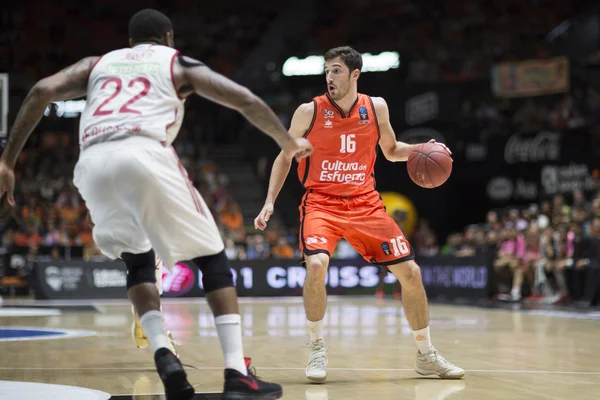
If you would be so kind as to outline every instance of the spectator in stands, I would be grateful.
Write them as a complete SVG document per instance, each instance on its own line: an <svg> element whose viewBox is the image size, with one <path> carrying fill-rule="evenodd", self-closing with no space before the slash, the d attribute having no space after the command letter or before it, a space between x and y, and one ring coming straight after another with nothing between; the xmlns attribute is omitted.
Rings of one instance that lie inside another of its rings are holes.
<svg viewBox="0 0 600 400"><path fill-rule="evenodd" d="M423 245L418 249L418 254L422 256L432 257L438 255L439 251L439 246L437 245L437 241L436 237L432 232L424 236Z"/></svg>
<svg viewBox="0 0 600 400"><path fill-rule="evenodd" d="M254 235L248 235L246 240L247 246L246 245L247 257L249 260L258 259L264 259L269 258L270 254L270 249L268 244L264 241L264 237L258 233Z"/></svg>
<svg viewBox="0 0 600 400"><path fill-rule="evenodd" d="M501 230L501 238L502 242L496 258L494 261L494 266L497 274L501 276L503 275L510 277L511 287L510 294L503 294L497 297L501 300L518 301L521 299L521 289L524 279L524 272L522 266L522 262L525 252L525 244L523 236L518 234L516 228Z"/></svg>
<svg viewBox="0 0 600 400"><path fill-rule="evenodd" d="M290 259L294 257L294 250L287 242L285 237L280 237L277 242L277 243L272 249L271 254L273 258L280 259Z"/></svg>
<svg viewBox="0 0 600 400"><path fill-rule="evenodd" d="M225 248L224 250L226 255L229 260L236 260L238 251L232 238L228 237L225 241Z"/></svg>
<svg viewBox="0 0 600 400"><path fill-rule="evenodd" d="M573 280L573 300L580 301L582 304L589 305L597 294L595 293L600 286L600 218L596 217L591 224L590 235L585 235L582 229L576 229L575 232L573 258L574 263Z"/></svg>
<svg viewBox="0 0 600 400"><path fill-rule="evenodd" d="M453 255L461 249L462 243L463 238L461 233L456 233L449 235L446 244L442 247L441 252L442 255Z"/></svg>
<svg viewBox="0 0 600 400"><path fill-rule="evenodd" d="M548 264L546 268L547 273L551 273L555 280L557 288L556 292L552 295L543 300L543 302L553 304L560 302L566 302L569 298L569 292L565 274L565 270L573 265L573 242L575 235L574 233L568 230L567 226L562 225L554 235L555 250L556 258L554 263Z"/></svg>
<svg viewBox="0 0 600 400"><path fill-rule="evenodd" d="M227 232L231 232L237 235L240 235L244 228L243 225L243 216L241 210L239 206L230 195L227 195L225 202L222 205L219 210L219 215L220 221L223 226Z"/></svg>
<svg viewBox="0 0 600 400"><path fill-rule="evenodd" d="M484 226L484 229L489 232L490 231L497 231L501 229L501 225L498 218L498 213L492 210L487 213L486 220L486 222Z"/></svg>

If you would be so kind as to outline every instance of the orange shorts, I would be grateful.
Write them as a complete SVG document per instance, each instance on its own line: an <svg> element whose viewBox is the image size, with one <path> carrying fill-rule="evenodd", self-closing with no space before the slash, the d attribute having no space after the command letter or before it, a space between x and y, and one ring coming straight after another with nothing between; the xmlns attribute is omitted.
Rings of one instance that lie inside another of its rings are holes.
<svg viewBox="0 0 600 400"><path fill-rule="evenodd" d="M376 265L386 266L414 259L414 252L397 223L388 215L378 192L374 191L362 195L350 197L331 196L308 190L304 196L299 208L301 217L300 238L300 250L306 255L321 253L332 255L340 238L344 238L369 262Z"/></svg>

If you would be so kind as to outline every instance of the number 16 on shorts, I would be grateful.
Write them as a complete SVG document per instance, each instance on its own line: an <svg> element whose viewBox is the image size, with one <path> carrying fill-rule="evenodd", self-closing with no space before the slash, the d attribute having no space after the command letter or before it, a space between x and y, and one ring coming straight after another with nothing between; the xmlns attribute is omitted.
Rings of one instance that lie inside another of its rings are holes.
<svg viewBox="0 0 600 400"><path fill-rule="evenodd" d="M393 238L389 241L391 241L394 253L394 256L405 256L409 254L410 253L410 249L407 242L403 236L399 236L395 238Z"/></svg>

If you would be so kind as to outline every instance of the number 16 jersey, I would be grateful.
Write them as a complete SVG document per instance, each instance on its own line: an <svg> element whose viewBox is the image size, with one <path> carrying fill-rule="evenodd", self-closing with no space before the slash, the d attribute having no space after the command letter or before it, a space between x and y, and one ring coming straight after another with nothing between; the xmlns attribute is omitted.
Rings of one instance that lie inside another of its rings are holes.
<svg viewBox="0 0 600 400"><path fill-rule="evenodd" d="M311 157L303 159L300 163L298 169L298 176L304 187L325 194L336 196L358 196L375 190L374 166L376 158L376 149L379 139L379 130L377 118L371 97L359 93L356 101L348 113L343 112L329 96L326 94L313 99L315 111L311 125L305 137L310 141L314 148Z"/></svg>
<svg viewBox="0 0 600 400"><path fill-rule="evenodd" d="M179 97L175 87L173 72L173 64L179 51L166 46L150 44L141 44L134 47L113 51L101 57L93 67L88 80L87 95L87 102L80 121L80 146L82 150L95 143L119 140L135 135L150 138L169 146L177 136L183 118L184 110L183 99Z"/></svg>

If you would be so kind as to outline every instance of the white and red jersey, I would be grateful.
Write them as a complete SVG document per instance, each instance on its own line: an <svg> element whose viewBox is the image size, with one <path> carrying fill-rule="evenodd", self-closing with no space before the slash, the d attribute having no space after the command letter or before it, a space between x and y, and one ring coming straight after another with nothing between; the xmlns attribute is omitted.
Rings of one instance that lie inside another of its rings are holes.
<svg viewBox="0 0 600 400"><path fill-rule="evenodd" d="M178 134L183 118L184 110L183 99L179 97L174 84L173 63L179 51L166 46L150 44L141 44L131 48L121 49L108 53L100 58L93 68L88 80L87 103L80 120L80 146L82 150L95 143L119 140L135 135L149 137L169 146Z"/></svg>

